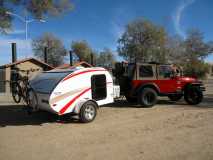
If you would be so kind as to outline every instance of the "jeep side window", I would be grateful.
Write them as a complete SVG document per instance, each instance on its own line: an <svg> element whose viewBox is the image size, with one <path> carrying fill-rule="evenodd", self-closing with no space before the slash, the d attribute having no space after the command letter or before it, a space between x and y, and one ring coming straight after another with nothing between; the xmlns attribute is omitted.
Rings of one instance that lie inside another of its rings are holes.
<svg viewBox="0 0 213 160"><path fill-rule="evenodd" d="M141 65L139 69L139 76L143 78L143 77L147 78L145 77L153 77L154 75L153 71L153 67L150 65Z"/></svg>
<svg viewBox="0 0 213 160"><path fill-rule="evenodd" d="M171 77L173 73L172 74L172 70L171 66L165 65L161 65L163 66L159 66L159 76L165 78L170 78Z"/></svg>

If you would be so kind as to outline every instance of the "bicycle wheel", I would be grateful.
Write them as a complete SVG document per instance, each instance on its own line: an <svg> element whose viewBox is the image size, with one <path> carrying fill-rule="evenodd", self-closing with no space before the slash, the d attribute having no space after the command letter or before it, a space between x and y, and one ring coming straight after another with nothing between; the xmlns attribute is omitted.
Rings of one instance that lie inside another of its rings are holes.
<svg viewBox="0 0 213 160"><path fill-rule="evenodd" d="M13 99L16 103L20 103L21 99L21 88L19 84L18 83L14 83L13 85L12 83L12 95Z"/></svg>

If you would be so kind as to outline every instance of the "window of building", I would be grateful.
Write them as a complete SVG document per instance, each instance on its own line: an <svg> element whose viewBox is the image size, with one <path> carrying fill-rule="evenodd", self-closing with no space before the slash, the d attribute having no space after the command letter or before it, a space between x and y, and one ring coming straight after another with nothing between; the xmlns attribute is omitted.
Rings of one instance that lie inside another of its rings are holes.
<svg viewBox="0 0 213 160"><path fill-rule="evenodd" d="M153 69L151 65L142 65L141 67L140 65L139 72L139 76L143 78L143 77L147 78L145 77L153 77L154 76Z"/></svg>
<svg viewBox="0 0 213 160"><path fill-rule="evenodd" d="M0 93L5 93L6 91L6 81L5 83L6 79L6 74L5 69L0 69Z"/></svg>
<svg viewBox="0 0 213 160"><path fill-rule="evenodd" d="M92 99L96 100L100 100L105 99L107 95L106 80L106 76L104 75L95 75L91 77L92 94Z"/></svg>

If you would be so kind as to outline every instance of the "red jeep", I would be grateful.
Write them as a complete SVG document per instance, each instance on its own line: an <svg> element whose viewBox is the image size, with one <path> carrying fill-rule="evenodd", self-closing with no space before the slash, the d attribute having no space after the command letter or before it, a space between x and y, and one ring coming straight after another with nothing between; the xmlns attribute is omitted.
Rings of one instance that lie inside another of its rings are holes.
<svg viewBox="0 0 213 160"><path fill-rule="evenodd" d="M138 102L141 106L146 107L150 107L156 104L158 96L168 96L170 100L174 101L178 101L183 97L188 104L193 105L199 104L203 98L203 92L205 89L201 81L199 81L195 78L187 77L182 76L181 72L174 71L174 68L170 65L165 65L154 63L133 63L129 64L121 63L117 63L113 72L117 82L120 86L121 94L123 94L129 102Z"/></svg>

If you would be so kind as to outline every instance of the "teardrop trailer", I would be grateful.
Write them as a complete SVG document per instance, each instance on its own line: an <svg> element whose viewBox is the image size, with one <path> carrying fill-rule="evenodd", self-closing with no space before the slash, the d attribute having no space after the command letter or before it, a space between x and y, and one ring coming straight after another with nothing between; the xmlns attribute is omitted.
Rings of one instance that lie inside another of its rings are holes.
<svg viewBox="0 0 213 160"><path fill-rule="evenodd" d="M76 68L69 70L55 70L44 72L31 81L30 82L31 89L29 89L29 105L34 111L39 110L45 110L57 114L61 116L67 114L74 114L79 115L80 121L85 123L93 121L95 119L99 106L115 102L113 98L118 98L120 95L125 96L127 101L137 103L142 107L150 107L156 104L159 96L168 96L171 101L178 101L183 97L188 104L193 105L201 103L203 99L203 92L205 89L201 81L190 77L185 77L182 75L176 75L172 73L171 65L152 63L132 63L126 64L118 62L113 70L113 74L118 85L114 85L112 76L106 69L97 67L85 68Z"/></svg>
<svg viewBox="0 0 213 160"><path fill-rule="evenodd" d="M113 85L113 81L112 77L108 71L103 68L93 67L91 68L75 68L68 70L55 70L42 73L32 80L30 82L31 89L29 91L29 107L31 107L33 111L40 110L44 110L60 115L71 114L78 114L81 122L90 122L95 119L98 107L109 103L113 103L116 95L119 96L119 87Z"/></svg>

